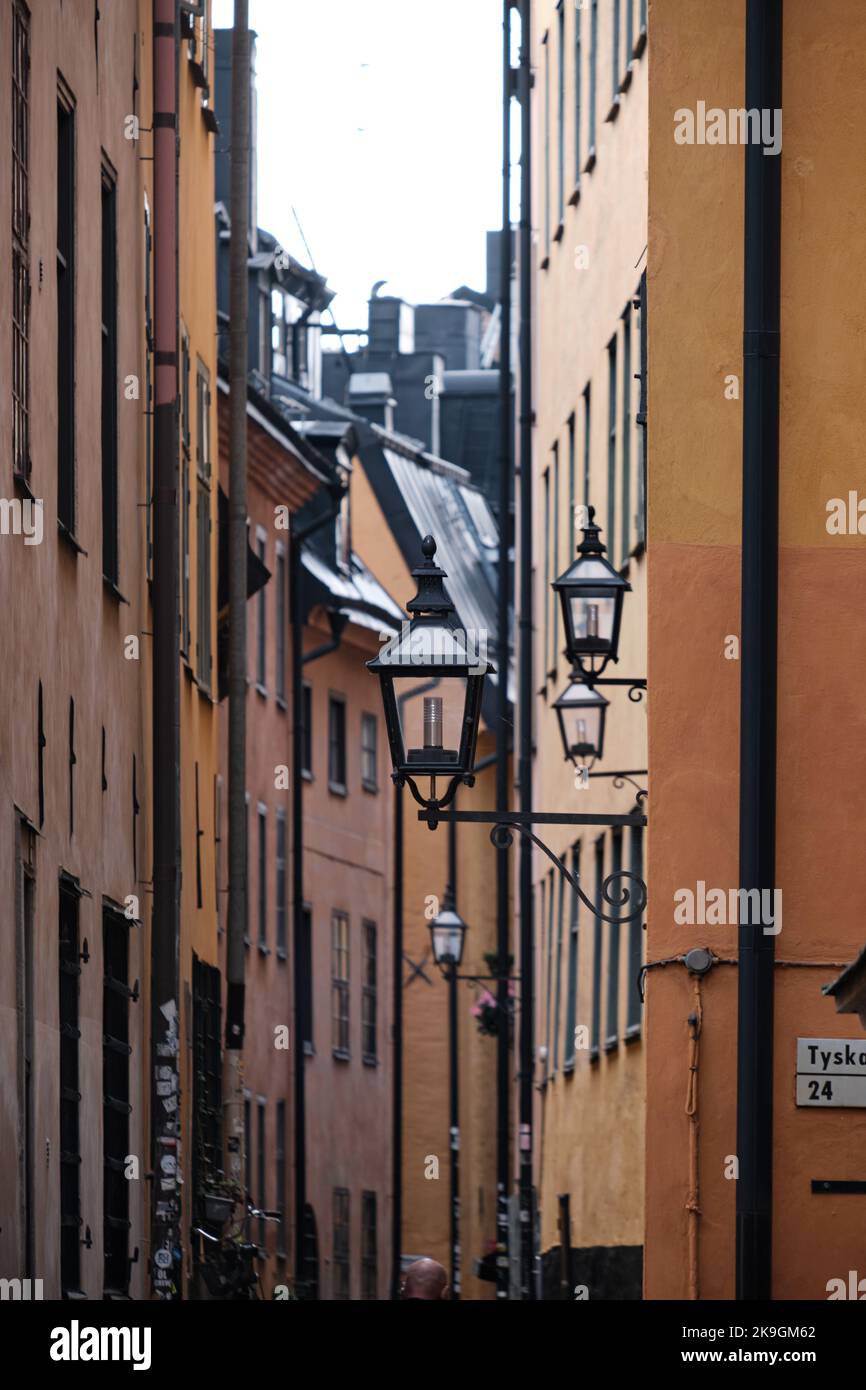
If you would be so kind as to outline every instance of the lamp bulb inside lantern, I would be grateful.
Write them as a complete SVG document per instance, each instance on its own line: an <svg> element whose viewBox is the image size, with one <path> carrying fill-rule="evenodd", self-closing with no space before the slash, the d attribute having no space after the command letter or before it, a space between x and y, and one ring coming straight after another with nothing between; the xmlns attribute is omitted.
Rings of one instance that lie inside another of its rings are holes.
<svg viewBox="0 0 866 1390"><path fill-rule="evenodd" d="M423 699L423 739L425 748L443 748L443 701L441 696L430 696Z"/></svg>

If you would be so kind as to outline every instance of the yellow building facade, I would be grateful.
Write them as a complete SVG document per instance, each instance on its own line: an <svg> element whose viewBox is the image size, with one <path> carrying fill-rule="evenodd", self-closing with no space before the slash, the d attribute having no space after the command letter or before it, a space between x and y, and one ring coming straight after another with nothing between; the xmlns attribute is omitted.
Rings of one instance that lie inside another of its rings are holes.
<svg viewBox="0 0 866 1390"><path fill-rule="evenodd" d="M631 814L643 775L616 786L611 772L646 770L646 705L630 699L626 687L599 688L609 700L603 756L588 778L566 759L554 703L569 684L560 604L550 585L573 561L592 507L610 563L632 586L624 601L619 663L607 676L646 677L645 439L639 422L641 354L641 283L646 249L648 60L645 5L543 1L532 7L533 123L534 624L535 742L533 805L547 812ZM643 1233L644 1029L637 979L643 956L642 922L600 923L547 859L536 851L534 866L535 970L535 1074L534 1168L539 1210L540 1293L547 1298L574 1297L574 1285L589 1299L640 1298ZM646 848L643 828L543 827L541 834L597 904L605 878L622 870L642 875Z"/></svg>

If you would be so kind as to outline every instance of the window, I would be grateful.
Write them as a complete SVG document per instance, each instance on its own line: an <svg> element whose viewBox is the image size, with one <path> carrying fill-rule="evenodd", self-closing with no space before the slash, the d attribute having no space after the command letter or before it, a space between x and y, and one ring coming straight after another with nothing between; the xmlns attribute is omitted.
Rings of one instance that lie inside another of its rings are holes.
<svg viewBox="0 0 866 1390"><path fill-rule="evenodd" d="M346 711L344 697L331 695L329 699L329 790L342 794L346 793Z"/></svg>
<svg viewBox="0 0 866 1390"><path fill-rule="evenodd" d="M39 817L39 827L43 827L45 811L44 751L47 741L44 730L44 697L42 680L38 684L37 715L37 762Z"/></svg>
<svg viewBox="0 0 866 1390"><path fill-rule="evenodd" d="M21 1262L23 1278L35 1278L35 1165L37 1160L35 1134L34 976L36 967L34 932L36 877L36 833L22 817L17 824L16 918L17 922L16 957L16 1001L18 1026L17 1049L18 1077L18 1157L20 1202L23 1221Z"/></svg>
<svg viewBox="0 0 866 1390"><path fill-rule="evenodd" d="M554 887L554 871L551 869L547 884L547 971L546 994L546 1028L545 1047L546 1051L545 1072L545 1080L552 1075L552 1051L551 1047L552 1027L552 996L555 898Z"/></svg>
<svg viewBox="0 0 866 1390"><path fill-rule="evenodd" d="M619 1031L619 991L620 927L618 922L608 922L608 953L607 1008L605 1045L606 1050L615 1049L618 1045ZM622 873L622 832L615 829L612 834L612 877Z"/></svg>
<svg viewBox="0 0 866 1390"><path fill-rule="evenodd" d="M577 1024L578 953L579 909L580 899L576 890L571 889L568 955L566 1020L563 1065L565 1071L573 1069L575 1061L576 1045L575 1032ZM571 871L574 878L579 880L580 864L580 847L579 843L573 847L571 857Z"/></svg>
<svg viewBox="0 0 866 1390"><path fill-rule="evenodd" d="M286 1110L285 1101L279 1100L276 1104L275 1174L275 1209L279 1214L279 1221L277 1227L277 1255L285 1258L288 1243L286 1213Z"/></svg>
<svg viewBox="0 0 866 1390"><path fill-rule="evenodd" d="M552 580L560 574L559 555L560 523L560 459L559 442L555 440L552 450L552 513ZM547 601L551 608L550 627L551 643L549 657L549 671L554 677L557 669L557 609L559 602L557 594L549 583L547 591Z"/></svg>
<svg viewBox="0 0 866 1390"><path fill-rule="evenodd" d="M617 101L619 86L620 56L620 23L621 19L620 8L620 0L613 0L613 23L612 46L612 92L613 102Z"/></svg>
<svg viewBox="0 0 866 1390"><path fill-rule="evenodd" d="M592 0L590 20L589 86L588 147L588 154L584 172L589 172L595 165L597 86L598 30L598 0Z"/></svg>
<svg viewBox="0 0 866 1390"><path fill-rule="evenodd" d="M588 507L590 495L591 439L591 384L588 382L583 392L584 412L583 452L583 504Z"/></svg>
<svg viewBox="0 0 866 1390"><path fill-rule="evenodd" d="M303 687L303 703L302 774L308 778L312 778L312 689L309 683L304 682Z"/></svg>
<svg viewBox="0 0 866 1390"><path fill-rule="evenodd" d="M246 1211L246 1203L251 1201L252 1191L252 1121L251 1098L249 1092L244 1091L244 1185L245 1189L244 1226L246 1240L250 1241L250 1218Z"/></svg>
<svg viewBox="0 0 866 1390"><path fill-rule="evenodd" d="M272 345L270 295L266 289L259 292L258 341L259 372L266 382L270 377Z"/></svg>
<svg viewBox="0 0 866 1390"><path fill-rule="evenodd" d="M195 812L196 877L196 905L198 910L202 910L203 904L201 841L204 833L201 826L200 813L199 778L199 764L197 759L194 763Z"/></svg>
<svg viewBox="0 0 866 1390"><path fill-rule="evenodd" d="M350 1222L349 1191L344 1188L334 1188L333 1193L333 1296L334 1300L348 1300L350 1296Z"/></svg>
<svg viewBox="0 0 866 1390"><path fill-rule="evenodd" d="M574 42L574 79L575 87L574 108L575 154L574 168L575 172L575 184L579 189L581 170L582 128L582 9L577 3L574 8L575 35Z"/></svg>
<svg viewBox="0 0 866 1390"><path fill-rule="evenodd" d="M313 1020L313 950L312 909L306 905L302 910L301 923L301 1010L300 1025L301 1039L306 1051L312 1052L314 1043Z"/></svg>
<svg viewBox="0 0 866 1390"><path fill-rule="evenodd" d="M81 1167L79 1061L79 978L81 973L79 939L79 893L70 879L61 877L59 893L59 1003L60 1047L60 1277L63 1297L80 1289L80 1171Z"/></svg>
<svg viewBox="0 0 866 1390"><path fill-rule="evenodd" d="M642 966L643 944L643 933L641 919L639 915L629 923L628 968L628 977L626 1031L625 1037L627 1041L640 1035L641 1027L641 1004L639 986L639 977ZM630 833L630 849L631 855L630 872L638 878L643 879L643 827L633 826Z"/></svg>
<svg viewBox="0 0 866 1390"><path fill-rule="evenodd" d="M567 422L568 440L568 494L569 498L568 521L566 552L566 562L570 563L574 556L577 542L577 534L575 522L576 488L576 420L575 413L571 412Z"/></svg>
<svg viewBox="0 0 866 1390"><path fill-rule="evenodd" d="M333 912L332 919L332 1043L334 1053L341 1057L348 1057L350 1044L349 1027L349 919L343 912Z"/></svg>
<svg viewBox="0 0 866 1390"><path fill-rule="evenodd" d="M257 846L258 886L258 944L260 948L267 948L267 808L260 802L257 808L258 842Z"/></svg>
<svg viewBox="0 0 866 1390"><path fill-rule="evenodd" d="M196 390L197 442L196 450L197 496L196 525L197 623L196 675L204 689L210 689L212 674L212 649L211 506L210 397L209 380L206 368L199 362L197 366Z"/></svg>
<svg viewBox="0 0 866 1390"><path fill-rule="evenodd" d="M266 1100L262 1097L258 1097L257 1106L257 1196L256 1203L260 1211L264 1211L266 1207ZM266 1225L264 1216L259 1216L258 1221L258 1243L260 1247L264 1248L266 1244Z"/></svg>
<svg viewBox="0 0 866 1390"><path fill-rule="evenodd" d="M625 0L625 69L627 72L632 55L634 44L634 0Z"/></svg>
<svg viewBox="0 0 866 1390"><path fill-rule="evenodd" d="M558 1069L559 1065L561 1014L561 971L565 885L566 879L559 874L558 892L556 951L555 971L553 1065L554 1074Z"/></svg>
<svg viewBox="0 0 866 1390"><path fill-rule="evenodd" d="M129 1282L129 1185L125 1170L130 1141L130 1072L129 1009L131 994L128 981L129 923L121 912L106 904L103 910L103 1200L104 1225L103 1246L104 1263L103 1290L127 1294Z"/></svg>
<svg viewBox="0 0 866 1390"><path fill-rule="evenodd" d="M31 469L29 423L30 395L30 336L29 332L30 300L29 250L30 58L30 12L22 0L15 0L12 18L12 259L12 339L13 471L23 479L29 478Z"/></svg>
<svg viewBox="0 0 866 1390"><path fill-rule="evenodd" d="M377 1055L377 926L369 922L363 922L362 929L363 959L362 963L363 975L361 1028L362 1026L362 1052L364 1061L375 1062Z"/></svg>
<svg viewBox="0 0 866 1390"><path fill-rule="evenodd" d="M616 470L617 448L617 340L614 334L608 345L608 479L606 544L608 548L608 558L611 564L616 566Z"/></svg>
<svg viewBox="0 0 866 1390"><path fill-rule="evenodd" d="M544 507L544 625L542 663L546 677L547 672L550 648L551 614L550 592L551 574L550 540L551 518L550 471L547 467L543 474Z"/></svg>
<svg viewBox="0 0 866 1390"><path fill-rule="evenodd" d="M69 834L71 839L74 833L74 771L77 760L75 749L75 704L74 699L70 697L68 711L68 790L69 812Z"/></svg>
<svg viewBox="0 0 866 1390"><path fill-rule="evenodd" d="M363 1191L361 1205L362 1212L361 1235L362 1248L361 1269L361 1300L376 1300L378 1292L377 1281L377 1200L375 1192Z"/></svg>
<svg viewBox="0 0 866 1390"><path fill-rule="evenodd" d="M181 576L180 642L183 655L188 656L190 649L190 469L190 376L191 366L189 338L184 330L181 336L181 508L180 514Z"/></svg>
<svg viewBox="0 0 866 1390"><path fill-rule="evenodd" d="M276 565L275 581L276 585L275 601L276 611L275 615L276 633L276 663L275 682L276 696L279 703L284 705L286 700L286 605L287 571L285 550L281 542L277 542L275 547Z"/></svg>
<svg viewBox="0 0 866 1390"><path fill-rule="evenodd" d="M57 106L57 237L56 260L57 286L57 342L58 406L57 443L58 471L58 522L67 533L74 534L75 526L75 353L76 341L75 318L75 152L74 105L64 90L59 90Z"/></svg>
<svg viewBox="0 0 866 1390"><path fill-rule="evenodd" d="M276 881L275 891L276 913L276 941L277 953L281 960L287 957L287 824L285 811L278 809L276 813L276 855L275 859Z"/></svg>
<svg viewBox="0 0 866 1390"><path fill-rule="evenodd" d="M542 40L544 60L544 218L544 257L542 268L547 265L550 251L551 233L551 169L550 124L551 99L550 86L550 53L549 34L547 31Z"/></svg>
<svg viewBox="0 0 866 1390"><path fill-rule="evenodd" d="M647 450L647 279L645 270L641 277L638 294L640 371L640 383L639 406L637 418L639 447L639 455L637 485L637 507L636 526L638 547L642 547L646 541Z"/></svg>
<svg viewBox="0 0 866 1390"><path fill-rule="evenodd" d="M220 1227L207 1222L205 1196L217 1187L224 1166L222 1124L222 1061L221 978L219 969L201 960L193 954L192 986L192 1209L196 1223L218 1235Z"/></svg>
<svg viewBox="0 0 866 1390"><path fill-rule="evenodd" d="M590 1059L595 1060L599 1057L600 1036L602 945L602 921L600 916L595 916L594 922L593 958L592 973L592 1015L590 1045ZM604 838L600 836L595 845L595 900L596 912L600 914L604 909L603 883L604 879Z"/></svg>
<svg viewBox="0 0 866 1390"><path fill-rule="evenodd" d="M557 0L558 59L558 97L557 130L558 186L558 223L560 227L564 220L565 200L565 23L564 0Z"/></svg>
<svg viewBox="0 0 866 1390"><path fill-rule="evenodd" d="M646 32L647 26L647 0L640 0L640 24L641 32Z"/></svg>
<svg viewBox="0 0 866 1390"><path fill-rule="evenodd" d="M151 514L152 468L152 421L153 403L152 374L154 339L151 286L152 280L151 252L152 248L151 215L145 194L144 211L144 285L145 291L144 314L145 338L145 380L144 399L145 421L145 508L146 575L149 580L152 576L152 518Z"/></svg>
<svg viewBox="0 0 866 1390"><path fill-rule="evenodd" d="M244 886L245 944L249 945L250 938L249 933L250 899L250 857L249 853L250 841L250 829L249 825L250 815L250 795L245 793L245 817L244 840L245 855L244 870Z"/></svg>
<svg viewBox="0 0 866 1390"><path fill-rule="evenodd" d="M622 417L621 533L621 558L624 564L631 552L631 406L633 386L631 371L631 305L627 304L623 314Z"/></svg>
<svg viewBox="0 0 866 1390"><path fill-rule="evenodd" d="M266 585L263 585L256 596L256 686L260 693L266 694ZM259 527L256 532L257 542L257 556L264 567L266 554L266 534L263 529Z"/></svg>
<svg viewBox="0 0 866 1390"><path fill-rule="evenodd" d="M362 712L361 721L362 785L365 790L375 793L378 789L377 770L377 720L375 715Z"/></svg>

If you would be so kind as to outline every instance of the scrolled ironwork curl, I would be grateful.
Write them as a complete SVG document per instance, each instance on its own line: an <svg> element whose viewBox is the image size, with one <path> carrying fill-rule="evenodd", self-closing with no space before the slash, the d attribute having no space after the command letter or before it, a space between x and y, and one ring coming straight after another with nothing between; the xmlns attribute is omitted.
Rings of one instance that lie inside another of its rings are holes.
<svg viewBox="0 0 866 1390"><path fill-rule="evenodd" d="M619 926L640 917L647 905L647 888L645 882L638 876L626 870L620 870L605 879L602 886L602 895L604 902L611 906L623 907L632 900L632 892L624 884L618 899L612 895L611 886L615 880L631 880L635 886L634 895L635 905L630 912L620 915L612 915L598 910L594 903L581 888L579 878L572 873L558 856L529 828L517 822L499 822L490 829L490 841L496 849L505 849L512 843L514 830L536 845L551 861L574 889L584 904L596 918Z"/></svg>
<svg viewBox="0 0 866 1390"><path fill-rule="evenodd" d="M635 684L630 687L628 693L629 700L636 703L641 702L645 693L646 687L642 685Z"/></svg>

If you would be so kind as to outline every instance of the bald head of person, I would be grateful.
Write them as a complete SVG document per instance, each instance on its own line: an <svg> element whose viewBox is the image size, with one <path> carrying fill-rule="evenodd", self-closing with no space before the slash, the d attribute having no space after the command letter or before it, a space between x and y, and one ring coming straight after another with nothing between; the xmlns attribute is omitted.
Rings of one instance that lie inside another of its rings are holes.
<svg viewBox="0 0 866 1390"><path fill-rule="evenodd" d="M422 1258L410 1265L405 1274L403 1293L403 1299L431 1301L444 1299L448 1285L446 1272L442 1265L430 1258Z"/></svg>

